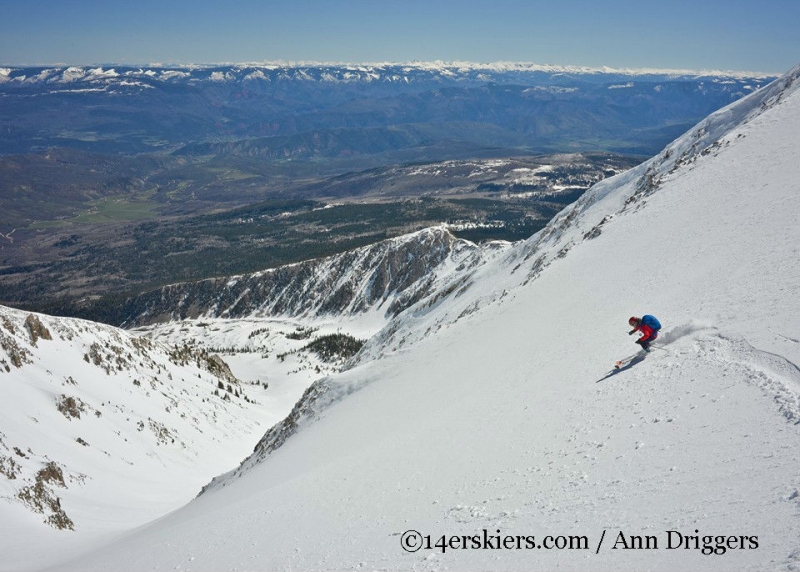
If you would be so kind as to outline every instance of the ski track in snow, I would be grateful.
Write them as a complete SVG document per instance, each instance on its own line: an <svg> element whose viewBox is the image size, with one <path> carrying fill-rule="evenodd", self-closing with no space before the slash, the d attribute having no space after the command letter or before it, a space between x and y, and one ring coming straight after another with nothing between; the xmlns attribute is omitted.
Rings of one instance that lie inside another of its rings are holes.
<svg viewBox="0 0 800 572"><path fill-rule="evenodd" d="M698 333L716 330L713 326L690 322L662 333L654 344L654 348L649 355L633 354L642 358L633 365L641 363L646 360L650 362L657 360L659 350L673 352L667 346L685 338L691 339L693 351L700 359L716 364L725 376L734 372L748 382L762 389L764 393L773 399L787 420L800 425L800 368L788 359L777 354L756 349L744 339L737 339L720 333L697 336ZM610 378L611 374L623 373L613 371L600 381Z"/></svg>

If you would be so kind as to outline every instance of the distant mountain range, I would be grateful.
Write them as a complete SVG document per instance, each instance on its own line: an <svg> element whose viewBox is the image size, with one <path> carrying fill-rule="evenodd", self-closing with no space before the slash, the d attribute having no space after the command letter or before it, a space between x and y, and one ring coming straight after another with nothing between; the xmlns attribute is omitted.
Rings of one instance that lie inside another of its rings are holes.
<svg viewBox="0 0 800 572"><path fill-rule="evenodd" d="M0 153L30 153L61 145L108 153L137 153L180 149L183 154L233 153L275 159L335 158L422 149L432 150L435 156L417 155L420 160L447 159L445 148L465 149L474 156L477 149L488 147L540 152L599 150L651 154L703 116L775 79L762 74L644 70L640 71L543 66L516 63L484 64L413 63L407 64L341 65L314 64L159 67L108 66L0 68Z"/></svg>
<svg viewBox="0 0 800 572"><path fill-rule="evenodd" d="M164 66L154 64L139 66L104 64L97 66L50 66L0 67L0 83L37 84L74 84L82 82L116 82L120 85L151 85L154 81L168 83L207 81L219 82L268 81L295 81L341 83L399 83L408 85L433 81L446 83L495 81L504 83L559 78L566 84L578 77L585 81L601 83L624 80L636 77L651 81L663 81L669 79L758 78L762 80L772 76L766 73L702 70L625 69L545 65L523 62L500 62L490 63L433 61L429 62L348 64L312 62L210 65Z"/></svg>

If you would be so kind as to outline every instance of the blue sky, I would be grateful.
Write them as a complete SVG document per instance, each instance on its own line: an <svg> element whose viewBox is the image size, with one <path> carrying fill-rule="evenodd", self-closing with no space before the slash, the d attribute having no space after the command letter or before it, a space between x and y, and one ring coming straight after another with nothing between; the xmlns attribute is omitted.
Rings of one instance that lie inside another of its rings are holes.
<svg viewBox="0 0 800 572"><path fill-rule="evenodd" d="M661 0L657 1L497 0L230 0L226 1L188 0L3 0L0 6L0 64L87 64L112 63L146 64L289 61L360 62L431 60L519 61L562 65L736 70L782 72L800 62L800 0Z"/></svg>

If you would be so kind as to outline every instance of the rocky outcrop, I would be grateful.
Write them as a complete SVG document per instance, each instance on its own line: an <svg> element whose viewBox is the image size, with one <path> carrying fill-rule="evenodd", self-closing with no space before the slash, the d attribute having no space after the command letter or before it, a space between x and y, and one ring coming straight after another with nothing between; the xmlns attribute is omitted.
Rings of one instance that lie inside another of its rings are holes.
<svg viewBox="0 0 800 572"><path fill-rule="evenodd" d="M31 343L35 346L39 339L48 340L52 340L52 336L49 330L44 325L39 318L39 317L34 314L29 314L25 321L25 325L29 332L31 339Z"/></svg>

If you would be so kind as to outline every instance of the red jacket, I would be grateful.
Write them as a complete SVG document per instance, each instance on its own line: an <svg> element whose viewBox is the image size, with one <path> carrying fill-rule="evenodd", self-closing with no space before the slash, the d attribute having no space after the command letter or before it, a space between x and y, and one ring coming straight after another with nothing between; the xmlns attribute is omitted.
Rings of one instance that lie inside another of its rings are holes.
<svg viewBox="0 0 800 572"><path fill-rule="evenodd" d="M639 341L649 341L654 339L657 337L657 333L649 326L641 322L637 327L632 330L632 332L639 331L642 335Z"/></svg>

